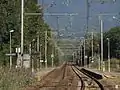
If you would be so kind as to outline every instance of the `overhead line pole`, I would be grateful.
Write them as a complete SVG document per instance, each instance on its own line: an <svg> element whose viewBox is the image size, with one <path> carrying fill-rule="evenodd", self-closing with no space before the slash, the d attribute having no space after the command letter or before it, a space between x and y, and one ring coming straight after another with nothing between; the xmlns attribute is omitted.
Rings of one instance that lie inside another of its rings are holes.
<svg viewBox="0 0 120 90"><path fill-rule="evenodd" d="M111 71L110 66L110 38L107 38L108 44L108 72L110 72Z"/></svg>
<svg viewBox="0 0 120 90"><path fill-rule="evenodd" d="M81 65L83 66L82 59L83 55L82 57L83 53L82 54L83 50L82 49L83 49L81 44Z"/></svg>
<svg viewBox="0 0 120 90"><path fill-rule="evenodd" d="M86 0L86 34L88 32L88 28L89 20L89 2L90 1Z"/></svg>
<svg viewBox="0 0 120 90"><path fill-rule="evenodd" d="M100 25L101 35L101 68L103 71L103 21L101 16L99 16L100 21Z"/></svg>
<svg viewBox="0 0 120 90"><path fill-rule="evenodd" d="M85 37L84 39L84 65L83 63L84 67L86 63L87 66L85 58L86 50L86 46L85 48L86 44L85 46L86 42Z"/></svg>
<svg viewBox="0 0 120 90"><path fill-rule="evenodd" d="M37 39L37 53L40 52L40 37L38 32ZM39 72L39 59L37 57L37 69Z"/></svg>
<svg viewBox="0 0 120 90"><path fill-rule="evenodd" d="M94 33L92 31L92 60L93 62L94 52L94 44L93 46L94 42L93 40L94 38Z"/></svg>
<svg viewBox="0 0 120 90"><path fill-rule="evenodd" d="M100 67L101 65L101 70L104 71L105 69L103 59L103 31L104 27L103 18L102 16L108 16L113 15L117 15L119 13L100 13L102 14L98 14L99 18L100 26L101 40L101 59L100 63L101 61L100 65L101 63Z"/></svg>
<svg viewBox="0 0 120 90"><path fill-rule="evenodd" d="M25 13L25 15L43 15L47 16L45 15L50 16L69 16L80 15L77 13L43 13L45 14L41 13Z"/></svg>
<svg viewBox="0 0 120 90"><path fill-rule="evenodd" d="M52 43L52 52L51 56L52 62L52 68L54 65L54 59L55 53L54 55L55 47L55 46L53 42ZM51 37L53 40L53 33L51 31Z"/></svg>
<svg viewBox="0 0 120 90"><path fill-rule="evenodd" d="M24 19L24 0L21 0L21 66L23 66L23 52L24 48L23 43L24 42L23 39L23 31Z"/></svg>
<svg viewBox="0 0 120 90"><path fill-rule="evenodd" d="M44 7L44 0L42 0L42 7Z"/></svg>
<svg viewBox="0 0 120 90"><path fill-rule="evenodd" d="M47 69L47 31L45 31L45 66Z"/></svg>
<svg viewBox="0 0 120 90"><path fill-rule="evenodd" d="M57 25L58 35L58 39L60 35L59 30L59 16L57 16Z"/></svg>
<svg viewBox="0 0 120 90"><path fill-rule="evenodd" d="M10 34L10 55L12 53L11 42L11 31ZM10 70L12 67L12 56L10 56Z"/></svg>

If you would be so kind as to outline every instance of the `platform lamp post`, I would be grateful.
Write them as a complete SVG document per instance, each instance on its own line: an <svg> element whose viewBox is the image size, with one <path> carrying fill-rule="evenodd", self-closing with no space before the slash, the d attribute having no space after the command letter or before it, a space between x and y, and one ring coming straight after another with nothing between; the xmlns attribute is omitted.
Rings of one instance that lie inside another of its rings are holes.
<svg viewBox="0 0 120 90"><path fill-rule="evenodd" d="M108 72L110 72L110 40L111 39L107 38L108 44Z"/></svg>
<svg viewBox="0 0 120 90"><path fill-rule="evenodd" d="M12 39L11 41L12 37L12 32L13 34L14 30L10 30L10 54L12 53L12 49L11 47L12 41L11 43ZM10 70L12 67L12 56L10 55Z"/></svg>

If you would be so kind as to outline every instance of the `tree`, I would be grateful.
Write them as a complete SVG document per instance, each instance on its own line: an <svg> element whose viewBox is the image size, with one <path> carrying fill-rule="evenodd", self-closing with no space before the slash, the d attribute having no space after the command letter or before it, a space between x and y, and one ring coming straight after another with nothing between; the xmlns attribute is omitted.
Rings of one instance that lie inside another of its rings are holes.
<svg viewBox="0 0 120 90"><path fill-rule="evenodd" d="M12 51L15 52L15 48L18 47L20 47L20 39L21 35L20 31L21 21L21 0L1 0L0 3L0 43L0 56L1 62L4 62L4 60L9 61L8 57L6 58L5 54L8 53L9 53L9 38L10 40L9 31L11 30L15 30L13 34L12 32ZM51 30L48 25L44 22L43 15L37 16L29 16L24 14L24 47L27 47L28 47L30 43L31 43L33 39L36 39L38 34L40 35L40 42L42 45L42 53L44 53L44 47L45 33L46 29L47 31L51 31ZM25 4L25 8L24 6L25 12L30 13L34 13L32 12L39 13L44 13L41 11L43 10L39 8L42 6L37 5L36 0L24 0ZM28 51L28 48L26 48L25 52L26 51ZM50 36L50 32L48 32L49 37ZM44 57L44 56L45 55L41 56ZM50 45L49 46L50 48Z"/></svg>
<svg viewBox="0 0 120 90"><path fill-rule="evenodd" d="M112 28L107 32L104 33L104 57L107 58L107 52L108 54L107 49L108 45L107 47L107 41L108 43L107 38L111 39L110 40L110 51L111 55L110 56L114 58L118 57L120 54L120 27L114 27Z"/></svg>
<svg viewBox="0 0 120 90"><path fill-rule="evenodd" d="M9 57L6 58L5 54L8 53L9 53L9 36L10 38L9 34L10 35L9 31L11 30L15 30L15 33L12 33L15 35L11 35L14 37L11 37L15 40L12 41L12 47L14 47L15 45L13 46L13 45L15 42L17 46L17 44L19 39L20 32L19 34L20 26L20 16L18 12L20 11L20 7L19 9L20 3L18 1L20 0L13 1L15 0L1 0L0 5L0 35L1 41L0 46L1 44L0 53L1 57L0 55L1 62L1 64L3 60L3 62L7 62L10 60L6 59Z"/></svg>
<svg viewBox="0 0 120 90"><path fill-rule="evenodd" d="M86 41L86 52L88 56L92 56L92 32L90 33L88 33ZM93 51L94 53L98 53L98 47L99 49L98 45L100 44L100 34L98 33L94 33L93 31Z"/></svg>

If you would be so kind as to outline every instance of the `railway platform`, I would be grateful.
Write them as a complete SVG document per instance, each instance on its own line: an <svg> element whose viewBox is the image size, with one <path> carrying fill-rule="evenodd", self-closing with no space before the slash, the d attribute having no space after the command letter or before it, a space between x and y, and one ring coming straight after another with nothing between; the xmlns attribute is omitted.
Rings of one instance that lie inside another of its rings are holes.
<svg viewBox="0 0 120 90"><path fill-rule="evenodd" d="M119 72L115 72L111 71L112 72L98 70L96 69L84 68L85 69L95 73L99 74L103 76L103 78L114 78L120 76L120 73Z"/></svg>

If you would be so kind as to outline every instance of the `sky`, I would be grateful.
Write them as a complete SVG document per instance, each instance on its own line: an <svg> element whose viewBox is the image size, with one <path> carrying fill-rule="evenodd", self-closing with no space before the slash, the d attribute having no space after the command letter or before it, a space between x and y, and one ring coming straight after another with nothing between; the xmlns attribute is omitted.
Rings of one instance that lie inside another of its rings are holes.
<svg viewBox="0 0 120 90"><path fill-rule="evenodd" d="M63 32L77 33L79 35L78 33L82 33L81 34L85 32L86 22L86 0L43 0L44 12L44 13L48 12L46 13L78 13L78 15L72 16L59 16L59 31L60 29L62 33L63 28L64 29L66 30ZM89 10L90 11L89 16L90 14L89 21L89 31L90 33L93 28L95 30L93 31L99 32L100 25L99 24L98 14L102 13L106 14L110 14L102 17L102 18L104 22L104 31L106 31L110 29L111 27L118 26L120 25L120 14L119 16L120 8L120 0L88 0L89 2L90 7ZM49 24L51 28L56 29L57 29L57 16L44 16L45 21ZM42 0L38 0L38 3L41 3L42 1ZM113 19L113 16L117 17L115 18L117 19ZM67 27L67 29L64 28ZM102 2L105 1L104 3ZM51 4L51 8L50 6ZM116 2L113 2L114 1Z"/></svg>

